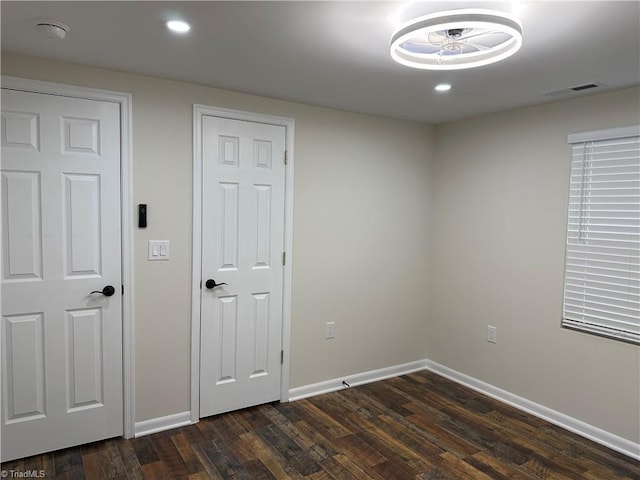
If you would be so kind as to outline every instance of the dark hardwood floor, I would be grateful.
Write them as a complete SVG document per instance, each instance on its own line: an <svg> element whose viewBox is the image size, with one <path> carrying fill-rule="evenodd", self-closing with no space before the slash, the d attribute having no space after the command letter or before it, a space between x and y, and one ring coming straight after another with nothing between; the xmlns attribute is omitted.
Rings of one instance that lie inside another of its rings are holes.
<svg viewBox="0 0 640 480"><path fill-rule="evenodd" d="M640 479L640 462L634 460L451 382L430 372L425 371L294 402L261 406L200 420L198 424L131 440L114 439L3 464L6 478L19 478L22 472L42 472L46 478L93 479L314 479L371 479L390 480L423 479L585 479L593 480Z"/></svg>

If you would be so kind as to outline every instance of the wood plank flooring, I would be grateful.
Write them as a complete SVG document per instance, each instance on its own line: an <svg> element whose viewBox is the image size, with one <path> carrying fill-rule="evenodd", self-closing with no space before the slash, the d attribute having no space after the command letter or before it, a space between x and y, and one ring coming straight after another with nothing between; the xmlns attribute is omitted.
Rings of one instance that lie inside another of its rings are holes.
<svg viewBox="0 0 640 480"><path fill-rule="evenodd" d="M634 460L456 384L430 372L424 371L295 402L260 406L201 420L198 424L131 440L114 439L3 464L8 478L18 478L21 472L43 473L47 479L222 479L265 480L269 479L350 480L357 479L402 480L434 479L449 480L473 479L640 480L640 462Z"/></svg>

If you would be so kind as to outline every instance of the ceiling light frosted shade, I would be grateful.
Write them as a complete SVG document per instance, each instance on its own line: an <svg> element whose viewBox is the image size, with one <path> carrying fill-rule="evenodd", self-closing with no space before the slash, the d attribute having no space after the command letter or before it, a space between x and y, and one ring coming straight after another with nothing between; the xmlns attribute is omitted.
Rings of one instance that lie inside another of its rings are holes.
<svg viewBox="0 0 640 480"><path fill-rule="evenodd" d="M178 33L185 33L191 30L191 26L187 23L183 21L173 20L171 21L167 21L166 24L167 28L168 28L172 31Z"/></svg>
<svg viewBox="0 0 640 480"><path fill-rule="evenodd" d="M453 87L449 84L439 84L434 87L435 91L442 92L448 91Z"/></svg>
<svg viewBox="0 0 640 480"><path fill-rule="evenodd" d="M465 9L441 12L416 18L398 27L392 34L390 52L393 59L399 63L414 68L437 70L453 70L477 67L493 63L509 57L519 50L522 44L522 26L518 20L504 13L489 10Z"/></svg>

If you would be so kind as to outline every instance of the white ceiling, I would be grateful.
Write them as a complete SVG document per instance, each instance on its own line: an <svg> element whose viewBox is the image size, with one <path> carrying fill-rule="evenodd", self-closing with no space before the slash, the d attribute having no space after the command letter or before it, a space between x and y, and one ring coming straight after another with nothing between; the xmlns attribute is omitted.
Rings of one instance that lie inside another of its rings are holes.
<svg viewBox="0 0 640 480"><path fill-rule="evenodd" d="M409 2L330 1L312 2L211 2L151 1L1 2L1 42L4 51L162 77L332 108L437 123L551 101L541 93L591 82L600 82L608 85L593 92L622 88L640 84L640 1L560 1L431 1L409 6ZM399 13L405 7L404 16L465 7L490 8L517 14L523 25L524 39L523 49L507 60L477 69L439 72L412 69L396 64L389 56L389 40ZM64 41L53 41L36 32L34 20L51 18L69 25L71 30ZM171 35L164 27L165 19L184 19L194 27L188 36ZM445 94L435 92L432 87L443 81L453 84L453 89Z"/></svg>

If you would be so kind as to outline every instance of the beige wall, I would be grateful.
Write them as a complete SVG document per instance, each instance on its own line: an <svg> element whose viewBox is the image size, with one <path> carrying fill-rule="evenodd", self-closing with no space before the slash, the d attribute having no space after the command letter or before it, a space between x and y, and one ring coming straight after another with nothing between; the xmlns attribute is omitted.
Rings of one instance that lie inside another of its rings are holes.
<svg viewBox="0 0 640 480"><path fill-rule="evenodd" d="M2 54L2 74L133 93L134 203L149 203L149 229L135 231L136 357L136 419L140 421L184 411L189 409L189 372L191 221L192 103L198 103L296 118L295 201L291 388L424 358L428 358L633 441L639 441L640 352L635 346L560 329L565 228L569 165L568 133L638 123L639 91L634 89L586 97L432 127L427 125L335 111L166 80ZM146 262L146 242L150 239L170 239L171 262ZM324 341L324 321L337 321L337 339ZM498 327L498 344L485 342L488 324Z"/></svg>
<svg viewBox="0 0 640 480"><path fill-rule="evenodd" d="M570 149L566 142L569 133L635 124L639 123L640 93L639 89L629 89L476 118L439 126L436 130L436 160L433 173L434 197L432 222L430 283L431 305L427 338L427 356L432 360L636 442L640 439L640 352L637 346L561 329L565 228L568 194ZM497 326L497 345L486 342L487 325Z"/></svg>
<svg viewBox="0 0 640 480"><path fill-rule="evenodd" d="M192 104L198 103L296 118L293 298L292 317L291 388L424 358L426 324L427 224L423 210L428 204L429 161L432 153L432 128L422 124L341 112L160 79L17 56L2 53L2 74L132 93L133 97L133 129L134 203L149 204L149 228L135 232L136 421L140 421L189 410L192 154ZM168 262L146 262L148 239L170 239L172 259ZM324 341L324 322L336 321L337 339Z"/></svg>

